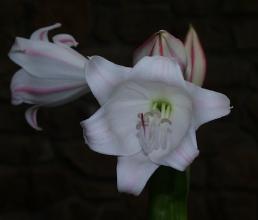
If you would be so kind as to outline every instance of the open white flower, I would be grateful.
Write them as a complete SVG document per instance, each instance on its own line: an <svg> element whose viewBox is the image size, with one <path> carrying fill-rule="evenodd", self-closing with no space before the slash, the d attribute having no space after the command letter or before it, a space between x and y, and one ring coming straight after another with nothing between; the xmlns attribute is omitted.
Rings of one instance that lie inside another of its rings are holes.
<svg viewBox="0 0 258 220"><path fill-rule="evenodd" d="M38 130L42 129L37 125L36 114L39 107L44 106L55 106L63 104L75 99L89 91L88 85L85 80L84 69L85 64L88 60L70 47L78 44L72 36L67 34L58 34L53 37L53 42L48 41L48 31L61 26L58 22L57 24L47 27L42 28L34 32L29 39L17 37L10 51L9 56L13 61L22 67L13 77L11 82L12 102L14 105L18 105L22 103L35 104L35 105L27 110L25 115L28 123L34 128Z"/></svg>
<svg viewBox="0 0 258 220"><path fill-rule="evenodd" d="M179 66L176 61L170 58L157 56L151 57L144 57L132 68L123 67L112 63L100 57L95 56L90 58L86 71L86 78L90 88L97 99L102 106L97 112L88 119L80 123L84 129L84 135L86 142L92 150L105 154L118 156L117 171L117 182L119 191L131 193L137 195L141 192L152 173L161 165L169 166L181 171L185 170L188 165L192 162L199 152L197 147L195 131L202 124L215 119L229 114L230 110L230 101L225 95L212 91L204 89L184 80Z"/></svg>

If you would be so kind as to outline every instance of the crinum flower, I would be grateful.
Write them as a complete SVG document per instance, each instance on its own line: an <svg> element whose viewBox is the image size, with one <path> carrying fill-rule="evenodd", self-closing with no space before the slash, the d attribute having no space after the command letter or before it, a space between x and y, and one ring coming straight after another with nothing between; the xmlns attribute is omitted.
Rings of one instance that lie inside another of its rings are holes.
<svg viewBox="0 0 258 220"><path fill-rule="evenodd" d="M114 155L118 157L117 170L117 185L119 191L131 193L136 195L140 194L149 178L156 169L161 165L168 166L183 172L199 153L196 141L196 131L200 125L207 122L226 115L230 113L230 101L225 95L216 92L201 88L190 82L185 81L180 67L175 59L160 56L144 57L132 68L116 65L98 56L94 56L90 58L86 68L86 79L91 90L101 105L100 109L88 119L81 122L84 132L85 141L92 150L103 154Z"/></svg>
<svg viewBox="0 0 258 220"><path fill-rule="evenodd" d="M17 37L10 51L9 56L13 61L22 67L22 69L18 70L13 77L11 82L12 102L14 105L18 105L22 103L35 104L25 112L27 122L34 128L41 131L41 128L37 125L36 114L40 106L57 106L69 102L90 91L85 80L84 71L84 66L88 60L70 47L75 46L78 44L72 36L67 34L58 34L53 37L53 42L48 41L48 31L61 26L58 22L57 24L47 27L42 28L34 32L29 39Z"/></svg>
<svg viewBox="0 0 258 220"><path fill-rule="evenodd" d="M186 39L184 44L178 39L166 31L165 30L161 30L154 34L148 39L139 47L135 50L134 55L134 63L136 63L145 56L163 56L174 59L179 64L185 79L186 80L200 86L202 85L205 78L206 66L206 62L205 55L198 37L196 32L191 25L187 34Z"/></svg>

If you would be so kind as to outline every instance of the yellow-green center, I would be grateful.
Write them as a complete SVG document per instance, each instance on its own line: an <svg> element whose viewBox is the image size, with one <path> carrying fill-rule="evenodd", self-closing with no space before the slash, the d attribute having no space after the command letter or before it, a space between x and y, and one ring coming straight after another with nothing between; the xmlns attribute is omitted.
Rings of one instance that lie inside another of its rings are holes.
<svg viewBox="0 0 258 220"><path fill-rule="evenodd" d="M170 118L172 111L173 110L172 107L171 103L166 100L161 99L157 99L157 100L152 101L151 106L151 111L159 111L161 113L161 117L162 119L166 119Z"/></svg>

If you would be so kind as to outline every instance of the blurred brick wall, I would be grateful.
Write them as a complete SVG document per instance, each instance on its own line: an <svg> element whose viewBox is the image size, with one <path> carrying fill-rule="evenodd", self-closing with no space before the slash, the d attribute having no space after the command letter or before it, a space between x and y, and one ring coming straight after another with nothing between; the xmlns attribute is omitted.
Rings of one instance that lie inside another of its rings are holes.
<svg viewBox="0 0 258 220"><path fill-rule="evenodd" d="M19 68L6 57L16 35L28 37L35 29L61 21L64 27L57 31L71 33L80 43L78 51L85 55L97 54L124 65L130 65L134 48L151 34L160 29L165 29L183 40L190 22L193 24L199 35L207 54L208 66L207 77L204 87L226 93L232 101L234 108L230 116L203 126L198 130L198 142L202 153L192 165L191 191L189 208L190 220L257 220L258 156L257 136L258 128L258 0L173 0L169 1L161 0L75 0L71 1L57 0L48 1L24 0L0 1L0 146L0 220L55 219L69 220L74 219L123 219L138 220L146 219L148 188L138 197L117 193L115 168L116 159L92 152L85 146L79 122L91 114L98 108L98 104L90 94L68 105L51 109L42 109L39 114L39 121L44 128L44 132L36 132L27 125L24 119L24 112L27 106L14 107L10 105L9 85L12 74Z"/></svg>

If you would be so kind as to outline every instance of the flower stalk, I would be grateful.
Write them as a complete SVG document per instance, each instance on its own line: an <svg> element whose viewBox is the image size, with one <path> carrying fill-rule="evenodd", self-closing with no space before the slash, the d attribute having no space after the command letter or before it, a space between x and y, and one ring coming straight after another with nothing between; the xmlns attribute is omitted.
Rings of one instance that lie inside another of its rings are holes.
<svg viewBox="0 0 258 220"><path fill-rule="evenodd" d="M149 218L147 219L154 220L187 220L187 201L189 185L189 170L183 172L177 171L169 167L163 167L160 167L150 180L150 188L149 211Z"/></svg>

